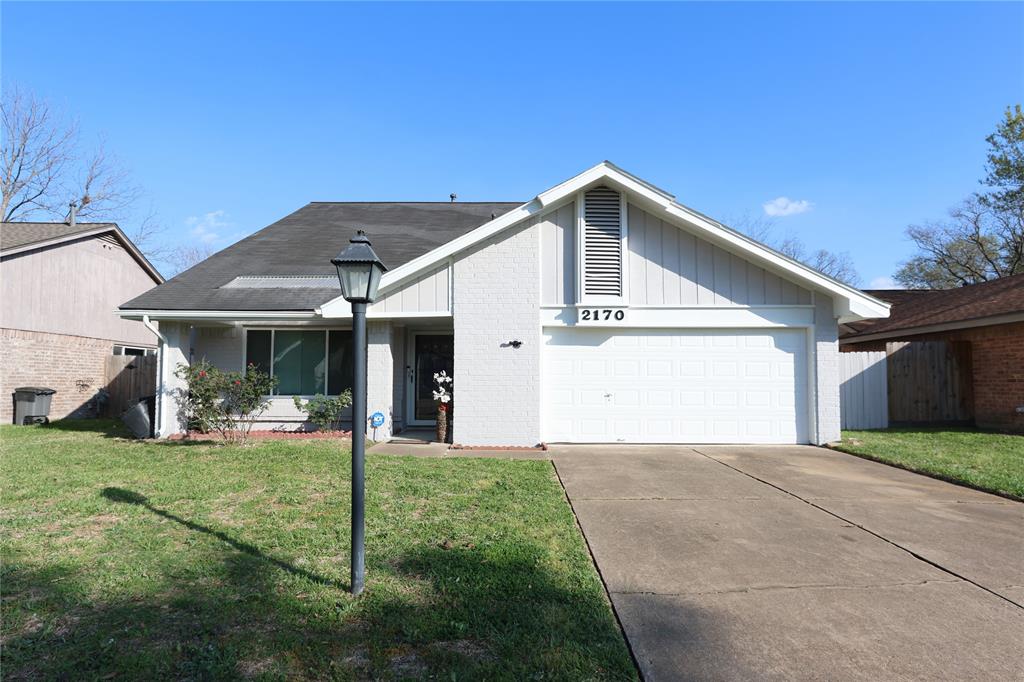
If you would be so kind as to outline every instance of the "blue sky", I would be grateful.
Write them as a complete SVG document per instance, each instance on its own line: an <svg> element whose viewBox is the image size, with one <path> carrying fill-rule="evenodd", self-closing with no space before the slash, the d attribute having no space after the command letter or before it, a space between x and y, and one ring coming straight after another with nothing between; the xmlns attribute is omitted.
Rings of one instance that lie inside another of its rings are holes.
<svg viewBox="0 0 1024 682"><path fill-rule="evenodd" d="M978 188L988 135L1007 105L1024 100L1024 4L808 4L244 4L2 3L2 83L26 86L77 118L87 141L102 137L135 176L175 244L198 242L220 248L313 200L445 200L453 190L463 200L524 200L605 158L674 193L681 202L722 220L777 212L776 233L798 235L809 247L850 252L865 284L889 275L913 250L902 234L908 224L942 217L948 207Z"/></svg>

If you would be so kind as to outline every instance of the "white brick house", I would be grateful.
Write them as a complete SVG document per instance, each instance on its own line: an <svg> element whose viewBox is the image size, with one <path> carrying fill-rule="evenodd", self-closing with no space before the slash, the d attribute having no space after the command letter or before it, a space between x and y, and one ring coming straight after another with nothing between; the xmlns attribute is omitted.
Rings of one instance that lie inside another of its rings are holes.
<svg viewBox="0 0 1024 682"><path fill-rule="evenodd" d="M243 369L250 361L276 374L280 383L262 428L305 428L290 396L338 392L351 384L350 310L340 295L330 259L361 228L389 269L368 315L368 414L383 413L386 424L370 434L379 439L414 426L430 426L437 410L430 395L432 373L442 367L454 375L453 440L466 445L534 445L541 442L825 443L839 438L838 323L888 315L888 305L804 266L676 202L672 196L606 161L524 203L310 204L120 308L121 317L159 323L162 376L158 430L165 437L179 430L173 368L202 357L226 369Z"/></svg>

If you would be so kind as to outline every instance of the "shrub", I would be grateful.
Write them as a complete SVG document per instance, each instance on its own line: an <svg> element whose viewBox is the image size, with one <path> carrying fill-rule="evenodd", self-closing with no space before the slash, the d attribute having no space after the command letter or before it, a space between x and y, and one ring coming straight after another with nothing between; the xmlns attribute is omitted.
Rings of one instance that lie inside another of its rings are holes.
<svg viewBox="0 0 1024 682"><path fill-rule="evenodd" d="M296 408L305 413L309 421L315 425L318 430L325 431L340 428L341 412L352 404L352 395L350 390L347 390L333 398L318 394L304 403L298 395L293 397Z"/></svg>
<svg viewBox="0 0 1024 682"><path fill-rule="evenodd" d="M227 441L245 442L256 419L269 407L269 396L278 381L250 364L245 372L224 372L203 360L190 365L178 364L175 374L186 381L187 389L181 407L185 421L190 429L195 429L205 433L216 431Z"/></svg>

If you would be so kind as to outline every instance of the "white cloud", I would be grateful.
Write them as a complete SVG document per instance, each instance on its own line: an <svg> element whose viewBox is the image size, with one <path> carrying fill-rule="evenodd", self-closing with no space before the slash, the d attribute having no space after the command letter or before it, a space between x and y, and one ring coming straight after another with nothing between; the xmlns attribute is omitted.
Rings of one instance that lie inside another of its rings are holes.
<svg viewBox="0 0 1024 682"><path fill-rule="evenodd" d="M233 223L226 220L227 214L224 210L217 210L198 216L191 216L186 219L186 224L191 228L190 233L192 237L205 244L210 244L221 239L221 232L225 229L233 227Z"/></svg>
<svg viewBox="0 0 1024 682"><path fill-rule="evenodd" d="M872 289L897 289L902 287L890 276L879 276L870 281L867 288Z"/></svg>
<svg viewBox="0 0 1024 682"><path fill-rule="evenodd" d="M772 217L779 217L793 215L808 212L813 208L813 204L809 201L805 200L793 200L783 195L763 204L764 213Z"/></svg>

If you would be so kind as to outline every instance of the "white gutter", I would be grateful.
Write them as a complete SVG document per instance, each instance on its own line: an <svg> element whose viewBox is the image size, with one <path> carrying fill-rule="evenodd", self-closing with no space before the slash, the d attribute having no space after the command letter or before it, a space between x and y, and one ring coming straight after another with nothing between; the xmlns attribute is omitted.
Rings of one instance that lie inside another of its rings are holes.
<svg viewBox="0 0 1024 682"><path fill-rule="evenodd" d="M167 338L160 332L157 326L152 323L148 314L142 316L142 322L144 326L156 335L159 340L158 353L158 382L156 396L154 433L155 437L160 437L162 425L162 407L164 388L164 372L165 348L168 342Z"/></svg>
<svg viewBox="0 0 1024 682"><path fill-rule="evenodd" d="M311 311L240 311L218 310L163 310L115 309L115 314L122 319L143 320L152 316L159 319L176 320L232 320L269 319L273 320L286 319L317 319L315 313Z"/></svg>

